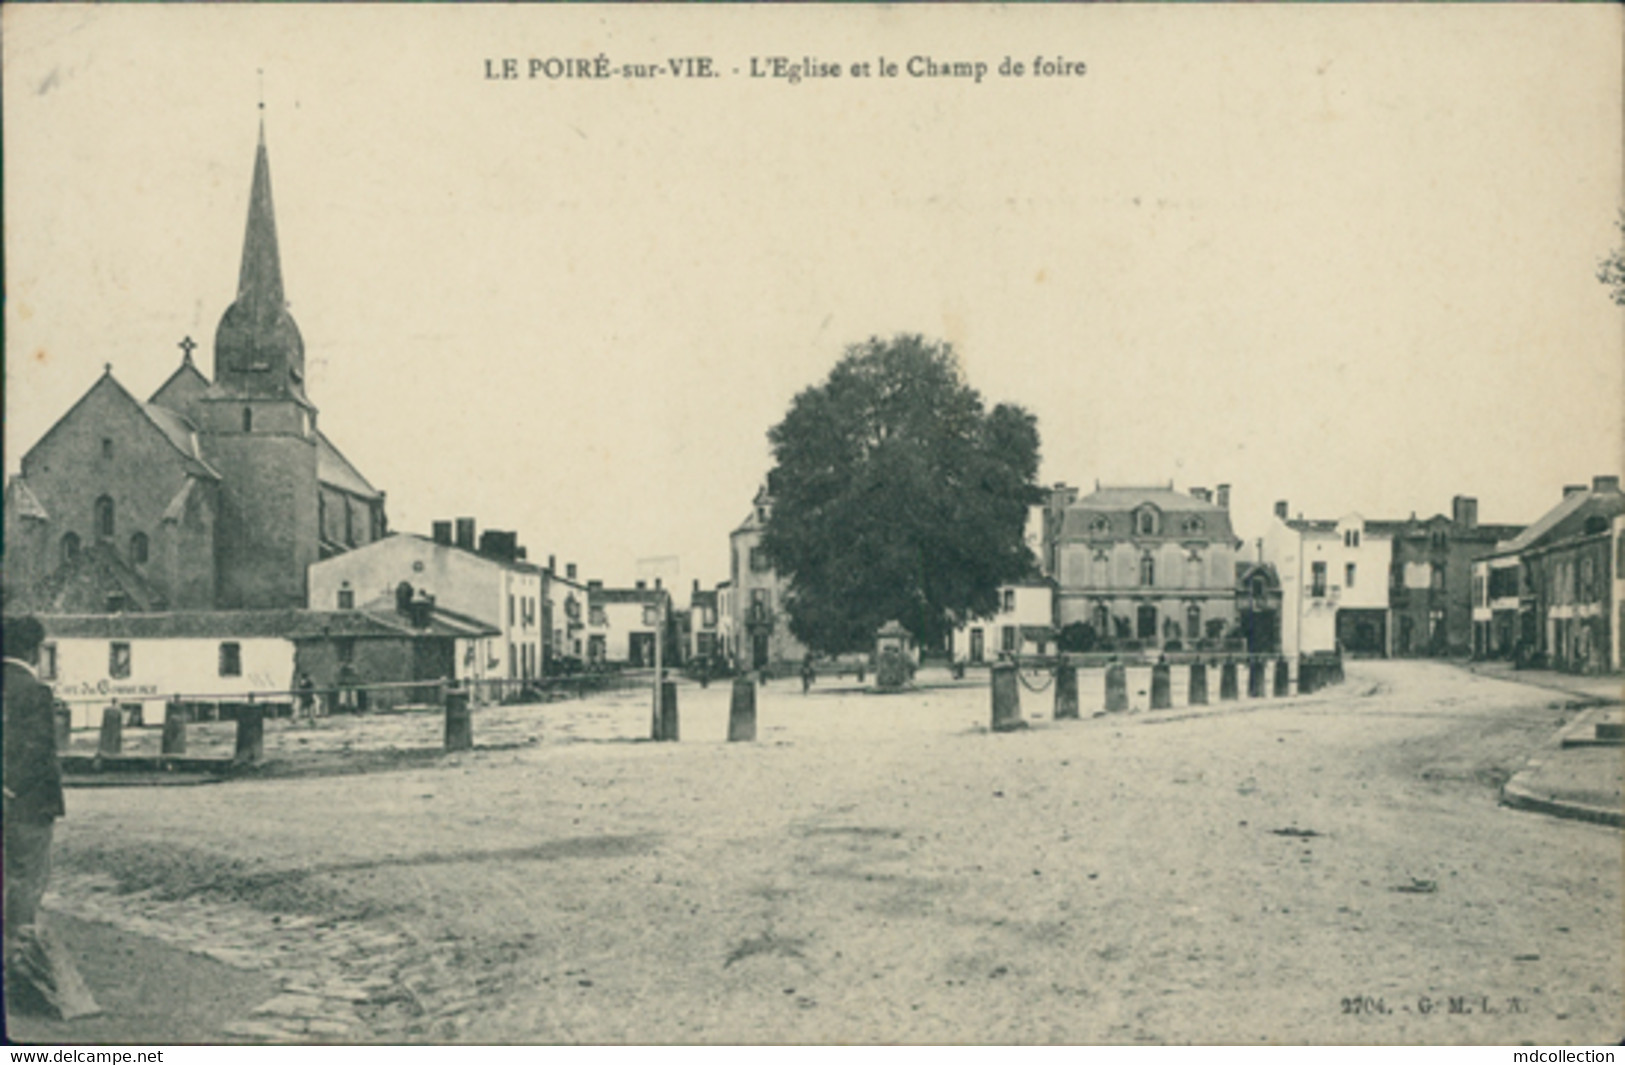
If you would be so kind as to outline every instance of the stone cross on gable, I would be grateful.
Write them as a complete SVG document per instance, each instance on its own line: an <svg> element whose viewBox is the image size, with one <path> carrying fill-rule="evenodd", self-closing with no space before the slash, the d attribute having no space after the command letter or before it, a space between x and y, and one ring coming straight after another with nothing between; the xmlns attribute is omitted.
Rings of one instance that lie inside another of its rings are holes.
<svg viewBox="0 0 1625 1065"><path fill-rule="evenodd" d="M198 346L194 340L188 335L177 345L182 349L185 362L190 362L192 357L192 352Z"/></svg>

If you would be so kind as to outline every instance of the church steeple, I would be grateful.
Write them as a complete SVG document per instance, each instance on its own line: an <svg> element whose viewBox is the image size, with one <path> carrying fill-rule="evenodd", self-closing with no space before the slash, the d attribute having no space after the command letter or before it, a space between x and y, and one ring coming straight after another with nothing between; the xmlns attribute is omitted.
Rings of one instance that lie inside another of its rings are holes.
<svg viewBox="0 0 1625 1065"><path fill-rule="evenodd" d="M267 149L262 116L260 124L250 196L248 217L239 278L238 299L259 299L278 309L284 306L284 299Z"/></svg>
<svg viewBox="0 0 1625 1065"><path fill-rule="evenodd" d="M272 195L270 173L262 115L253 171L237 296L222 318L215 337L215 381L219 387L239 394L263 397L290 396L304 401L304 355L302 339L285 302Z"/></svg>

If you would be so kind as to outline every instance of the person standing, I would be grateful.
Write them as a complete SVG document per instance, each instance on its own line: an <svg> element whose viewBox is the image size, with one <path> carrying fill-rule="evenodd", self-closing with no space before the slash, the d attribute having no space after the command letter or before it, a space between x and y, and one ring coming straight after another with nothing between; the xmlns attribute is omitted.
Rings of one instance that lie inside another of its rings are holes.
<svg viewBox="0 0 1625 1065"><path fill-rule="evenodd" d="M33 926L49 873L49 856L55 821L65 813L60 771L54 737L53 692L37 678L36 665L44 636L43 625L32 616L4 621L4 930L7 959L12 956L15 932Z"/></svg>
<svg viewBox="0 0 1625 1065"><path fill-rule="evenodd" d="M3 620L4 679L3 700L3 900L5 969L8 1004L51 1011L66 1019L100 1012L67 955L44 935L38 923L39 906L47 885L55 821L65 813L60 766L56 752L53 691L38 678L36 667L45 632L38 618L26 616Z"/></svg>

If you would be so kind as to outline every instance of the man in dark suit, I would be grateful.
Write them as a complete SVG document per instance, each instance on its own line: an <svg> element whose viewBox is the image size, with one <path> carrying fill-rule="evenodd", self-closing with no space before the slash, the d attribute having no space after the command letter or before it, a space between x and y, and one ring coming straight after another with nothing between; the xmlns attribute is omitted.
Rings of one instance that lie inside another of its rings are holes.
<svg viewBox="0 0 1625 1065"><path fill-rule="evenodd" d="M49 873L51 844L55 820L64 813L61 777L55 744L52 690L38 679L36 667L45 632L39 620L30 616L4 620L4 701L3 705L4 779L4 930L6 957L12 959L17 934L33 926Z"/></svg>
<svg viewBox="0 0 1625 1065"><path fill-rule="evenodd" d="M64 814L61 774L55 745L54 700L51 689L38 679L36 668L45 633L42 624L34 616L4 619L3 828L5 990L8 1012L43 1012L66 1020L100 1013L100 1009L65 948L38 926L38 911L50 871L50 853L55 820Z"/></svg>

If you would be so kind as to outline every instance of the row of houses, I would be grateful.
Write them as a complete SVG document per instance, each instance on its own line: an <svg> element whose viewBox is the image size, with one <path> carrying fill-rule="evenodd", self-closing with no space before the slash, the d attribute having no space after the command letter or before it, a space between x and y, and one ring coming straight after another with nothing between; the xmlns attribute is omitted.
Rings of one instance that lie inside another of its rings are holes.
<svg viewBox="0 0 1625 1065"><path fill-rule="evenodd" d="M1625 617L1625 503L1617 476L1603 475L1586 485L1568 485L1560 503L1530 526L1479 523L1477 498L1458 494L1448 514L1376 520L1353 511L1329 520L1290 514L1287 501L1276 502L1268 528L1250 547L1233 534L1228 487L1100 486L1087 495L1063 482L1033 512L1029 540L1035 559L1034 579L1001 588L998 613L963 624L940 651L965 662L1066 650L1238 652L1297 655L1333 652L1370 656L1504 658L1571 671L1619 670ZM806 652L790 631L783 605L788 586L759 546L773 503L765 487L730 538L730 578L705 600L722 619L706 639L744 669L800 660Z"/></svg>

